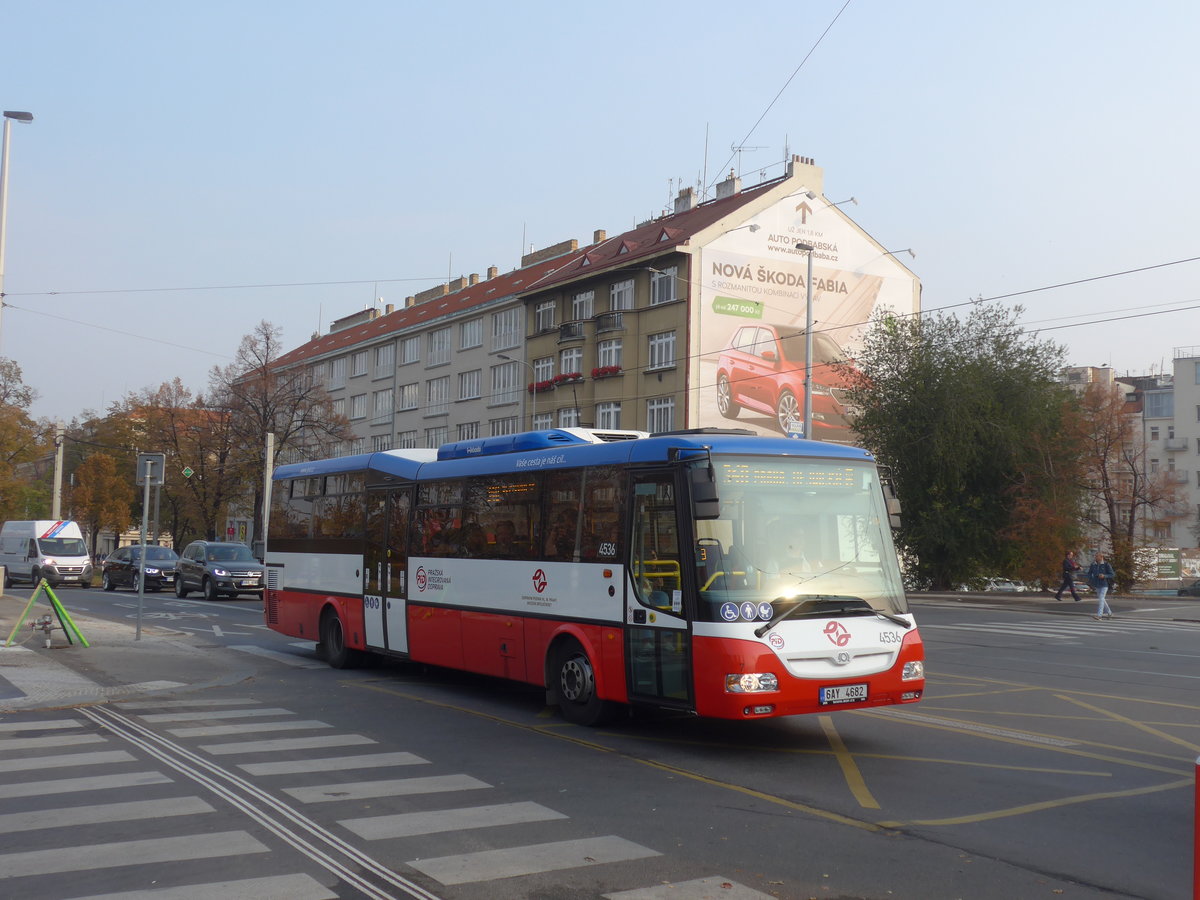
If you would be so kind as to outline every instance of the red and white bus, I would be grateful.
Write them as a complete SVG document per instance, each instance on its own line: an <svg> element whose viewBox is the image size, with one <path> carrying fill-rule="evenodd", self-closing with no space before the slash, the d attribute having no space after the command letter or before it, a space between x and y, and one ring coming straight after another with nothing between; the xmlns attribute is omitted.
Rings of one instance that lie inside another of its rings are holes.
<svg viewBox="0 0 1200 900"><path fill-rule="evenodd" d="M572 723L594 724L636 704L676 709L708 717L746 719L916 702L924 689L924 647L906 603L878 470L867 451L844 446L713 429L654 434L561 429L450 443L437 450L389 451L282 466L274 472L267 550L266 623L281 634L316 641L333 667L353 666L367 654L380 654L546 686L548 697Z"/></svg>

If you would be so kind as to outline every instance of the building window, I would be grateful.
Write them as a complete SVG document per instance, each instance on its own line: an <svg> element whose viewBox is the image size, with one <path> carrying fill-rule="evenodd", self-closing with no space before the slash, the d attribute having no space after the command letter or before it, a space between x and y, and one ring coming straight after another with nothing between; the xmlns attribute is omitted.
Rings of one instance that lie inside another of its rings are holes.
<svg viewBox="0 0 1200 900"><path fill-rule="evenodd" d="M1150 432L1150 440L1155 441L1159 440L1159 426L1151 426L1149 430Z"/></svg>
<svg viewBox="0 0 1200 900"><path fill-rule="evenodd" d="M416 430L409 430L398 433L397 438L396 447L400 449L413 449L417 447L418 433Z"/></svg>
<svg viewBox="0 0 1200 900"><path fill-rule="evenodd" d="M560 365L559 370L562 375L578 374L582 372L582 348L577 347L562 350L560 356Z"/></svg>
<svg viewBox="0 0 1200 900"><path fill-rule="evenodd" d="M479 422L460 423L457 427L457 440L469 440L479 438Z"/></svg>
<svg viewBox="0 0 1200 900"><path fill-rule="evenodd" d="M532 425L532 430L547 430L553 428L553 413L549 412L540 412L533 416Z"/></svg>
<svg viewBox="0 0 1200 900"><path fill-rule="evenodd" d="M366 452L366 437L358 437L348 441L348 449L349 455L357 455Z"/></svg>
<svg viewBox="0 0 1200 900"><path fill-rule="evenodd" d="M597 404L596 409L597 417L597 427L604 429L621 429L621 404L618 402L605 402Z"/></svg>
<svg viewBox="0 0 1200 900"><path fill-rule="evenodd" d="M443 376L438 378L430 379L427 383L427 401L425 415L429 416L447 414L450 388L450 376Z"/></svg>
<svg viewBox="0 0 1200 900"><path fill-rule="evenodd" d="M594 296L594 291L589 290L575 294L572 299L572 319L577 320L589 319L593 316Z"/></svg>
<svg viewBox="0 0 1200 900"><path fill-rule="evenodd" d="M399 390L399 400L398 409L403 410L414 410L418 408L419 398L419 383L412 383L401 386Z"/></svg>
<svg viewBox="0 0 1200 900"><path fill-rule="evenodd" d="M482 318L477 318L460 324L459 328L460 334L459 343L460 349L467 349L482 346L483 338L483 322Z"/></svg>
<svg viewBox="0 0 1200 900"><path fill-rule="evenodd" d="M578 409L572 407L558 410L558 427L563 428L578 427L580 422L580 414Z"/></svg>
<svg viewBox="0 0 1200 900"><path fill-rule="evenodd" d="M339 388L344 386L346 381L347 365L347 357L339 357L329 361L329 378L328 385L330 389Z"/></svg>
<svg viewBox="0 0 1200 900"><path fill-rule="evenodd" d="M444 328L428 333L428 354L426 363L427 367L445 364L450 361L451 347L451 328Z"/></svg>
<svg viewBox="0 0 1200 900"><path fill-rule="evenodd" d="M390 417L393 411L394 394L392 388L388 388L384 390L376 391L373 396L373 417L377 419Z"/></svg>
<svg viewBox="0 0 1200 900"><path fill-rule="evenodd" d="M650 305L656 305L676 300L676 283L677 267L670 266L652 274L651 285Z"/></svg>
<svg viewBox="0 0 1200 900"><path fill-rule="evenodd" d="M374 353L374 377L378 378L385 377L390 377L395 365L395 344L389 343L375 348Z"/></svg>
<svg viewBox="0 0 1200 900"><path fill-rule="evenodd" d="M376 435L371 438L372 451L377 452L392 450L392 435Z"/></svg>
<svg viewBox="0 0 1200 900"><path fill-rule="evenodd" d="M420 345L421 341L420 336L411 336L400 340L400 355L399 359L400 365L402 365L418 362L420 358Z"/></svg>
<svg viewBox="0 0 1200 900"><path fill-rule="evenodd" d="M492 331L491 350L502 350L514 348L520 344L522 337L520 330L521 315L524 307L516 307L492 314Z"/></svg>
<svg viewBox="0 0 1200 900"><path fill-rule="evenodd" d="M365 418L367 413L367 396L366 393L350 397L350 419L358 419Z"/></svg>
<svg viewBox="0 0 1200 900"><path fill-rule="evenodd" d="M648 364L647 368L651 370L671 367L675 366L675 332L667 332L650 335L648 339Z"/></svg>
<svg viewBox="0 0 1200 900"><path fill-rule="evenodd" d="M634 281L630 279L615 283L611 286L609 307L610 311L620 311L633 309L634 299Z"/></svg>
<svg viewBox="0 0 1200 900"><path fill-rule="evenodd" d="M490 404L495 405L517 402L519 396L518 363L514 362L509 362L499 365L493 366L491 370L491 395Z"/></svg>
<svg viewBox="0 0 1200 900"><path fill-rule="evenodd" d="M674 417L675 403L674 398L665 397L663 398L654 398L647 401L647 430L653 433L674 430Z"/></svg>
<svg viewBox="0 0 1200 900"><path fill-rule="evenodd" d="M519 427L517 417L511 416L489 420L489 424L491 436L497 436L517 433Z"/></svg>
<svg viewBox="0 0 1200 900"><path fill-rule="evenodd" d="M537 382L547 381L554 377L554 357L545 357L534 360L533 365L534 380Z"/></svg>
<svg viewBox="0 0 1200 900"><path fill-rule="evenodd" d="M459 400L476 399L480 397L481 381L481 370L474 370L459 374Z"/></svg>
<svg viewBox="0 0 1200 900"><path fill-rule="evenodd" d="M1152 474L1157 472L1159 467L1159 459L1150 459L1149 461L1150 471Z"/></svg>
<svg viewBox="0 0 1200 900"><path fill-rule="evenodd" d="M425 446L428 448L437 448L446 443L448 439L448 427L444 425L425 429Z"/></svg>
<svg viewBox="0 0 1200 900"><path fill-rule="evenodd" d="M367 353L366 350L352 353L351 360L351 377L365 375L367 370Z"/></svg>
<svg viewBox="0 0 1200 900"><path fill-rule="evenodd" d="M541 332L551 330L555 327L555 322L556 302L552 300L538 303L535 309L535 328L537 332Z"/></svg>
<svg viewBox="0 0 1200 900"><path fill-rule="evenodd" d="M597 352L598 356L597 360L598 366L622 366L622 339L611 339L602 341L597 344Z"/></svg>
<svg viewBox="0 0 1200 900"><path fill-rule="evenodd" d="M1194 365L1194 383L1200 386L1200 362L1196 362Z"/></svg>

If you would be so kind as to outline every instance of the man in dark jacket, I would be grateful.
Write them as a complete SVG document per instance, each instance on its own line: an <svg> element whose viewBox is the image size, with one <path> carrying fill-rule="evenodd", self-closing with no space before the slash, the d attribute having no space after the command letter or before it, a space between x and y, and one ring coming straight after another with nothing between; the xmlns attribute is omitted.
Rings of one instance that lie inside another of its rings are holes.
<svg viewBox="0 0 1200 900"><path fill-rule="evenodd" d="M1076 561L1074 551L1068 550L1062 564L1062 581L1056 593L1056 600L1061 601L1063 591L1069 589L1074 600L1078 602L1080 598L1074 584L1074 573L1082 567Z"/></svg>

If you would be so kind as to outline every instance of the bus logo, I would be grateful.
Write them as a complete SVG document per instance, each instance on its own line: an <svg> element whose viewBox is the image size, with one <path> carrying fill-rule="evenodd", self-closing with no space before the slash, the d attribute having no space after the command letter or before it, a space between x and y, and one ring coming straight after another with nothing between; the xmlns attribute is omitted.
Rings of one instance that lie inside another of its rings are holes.
<svg viewBox="0 0 1200 900"><path fill-rule="evenodd" d="M538 568L533 575L532 581L534 589L539 594L543 592L547 586L548 582L543 569Z"/></svg>
<svg viewBox="0 0 1200 900"><path fill-rule="evenodd" d="M416 575L416 583L419 591L424 592L427 585L427 576L423 566L418 568Z"/></svg>
<svg viewBox="0 0 1200 900"><path fill-rule="evenodd" d="M831 642L840 647L844 647L851 640L851 636L847 629L839 622L834 621L827 624L824 629L824 632Z"/></svg>

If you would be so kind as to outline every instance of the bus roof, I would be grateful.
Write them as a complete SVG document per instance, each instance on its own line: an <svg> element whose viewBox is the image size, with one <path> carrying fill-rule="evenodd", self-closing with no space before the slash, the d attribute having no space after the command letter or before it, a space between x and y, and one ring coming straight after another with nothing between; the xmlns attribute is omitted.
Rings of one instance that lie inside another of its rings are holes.
<svg viewBox="0 0 1200 900"><path fill-rule="evenodd" d="M662 462L705 449L718 456L726 454L854 460L873 460L871 454L858 447L780 437L765 437L740 429L697 429L651 434L640 432L604 432L575 428L518 433L499 437L455 442L433 449L392 450L279 466L274 473L275 480L340 474L370 470L402 480L423 480L448 477L540 471L586 465L612 465Z"/></svg>

